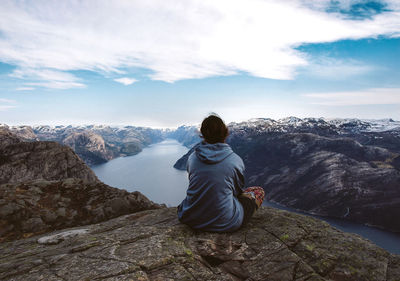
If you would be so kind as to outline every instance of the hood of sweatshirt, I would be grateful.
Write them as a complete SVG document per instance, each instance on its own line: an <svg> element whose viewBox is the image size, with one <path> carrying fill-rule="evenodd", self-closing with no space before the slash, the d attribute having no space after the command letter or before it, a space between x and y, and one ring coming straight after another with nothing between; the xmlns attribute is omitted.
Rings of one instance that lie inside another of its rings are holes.
<svg viewBox="0 0 400 281"><path fill-rule="evenodd" d="M229 145L225 143L220 143L210 144L203 141L195 148L195 153L199 160L200 160L205 163L210 164L214 164L218 163L222 161L226 158L233 153L233 151Z"/></svg>

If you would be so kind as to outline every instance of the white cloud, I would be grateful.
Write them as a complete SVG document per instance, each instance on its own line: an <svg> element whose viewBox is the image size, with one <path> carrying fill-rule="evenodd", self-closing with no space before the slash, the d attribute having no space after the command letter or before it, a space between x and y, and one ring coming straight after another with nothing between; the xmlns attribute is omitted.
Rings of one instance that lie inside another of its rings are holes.
<svg viewBox="0 0 400 281"><path fill-rule="evenodd" d="M324 12L323 8L331 2L327 0L319 0L310 5L309 1L299 0L282 1L276 0L193 0L189 1L167 0L132 1L117 0L59 1L23 1L3 0L0 10L0 61L19 66L13 75L26 80L35 80L32 85L57 88L84 87L77 77L66 71L85 70L107 73L138 67L153 71L150 78L170 82L185 79L200 78L246 72L254 76L276 79L293 79L297 68L308 64L305 55L293 48L304 43L332 42L343 39L357 39L381 35L398 37L400 33L400 8L395 1L389 1L390 7L397 10L377 15L367 20L347 20L339 14ZM345 0L340 3L347 6L350 1Z"/></svg>
<svg viewBox="0 0 400 281"><path fill-rule="evenodd" d="M84 88L85 86L84 84L75 82L59 81L46 81L42 82L36 82L26 83L27 85L34 86L44 87L54 89L60 89L79 88Z"/></svg>
<svg viewBox="0 0 400 281"><path fill-rule="evenodd" d="M138 81L137 79L125 77L120 78L116 79L113 80L124 85L130 85Z"/></svg>
<svg viewBox="0 0 400 281"><path fill-rule="evenodd" d="M30 91L36 89L32 87L19 87L15 89L18 91Z"/></svg>
<svg viewBox="0 0 400 281"><path fill-rule="evenodd" d="M373 105L396 104L400 104L400 88L377 88L375 89L371 89L356 91L335 92L329 93L311 93L302 95L306 98L309 99L310 103L318 105L339 106L364 105Z"/></svg>
<svg viewBox="0 0 400 281"><path fill-rule="evenodd" d="M17 102L14 100L7 99L1 98L0 99L0 111L6 111L10 109L17 107L14 104Z"/></svg>
<svg viewBox="0 0 400 281"><path fill-rule="evenodd" d="M0 97L0 102L5 103L14 103L17 101L8 99L1 98Z"/></svg>
<svg viewBox="0 0 400 281"><path fill-rule="evenodd" d="M0 103L0 111L6 111L10 109L14 108L17 106L5 105L1 105Z"/></svg>
<svg viewBox="0 0 400 281"><path fill-rule="evenodd" d="M80 79L69 73L56 70L46 69L40 69L23 67L15 70L10 75L11 77L23 79L28 80L39 81L36 82L24 83L29 86L38 86L56 89L81 88L86 86L79 82Z"/></svg>
<svg viewBox="0 0 400 281"><path fill-rule="evenodd" d="M322 57L315 61L312 61L309 66L305 70L305 72L313 76L333 80L337 80L348 79L349 77L367 74L367 73L371 72L377 68L370 65L364 64L358 61L351 59L343 60L337 59L333 59L326 57Z"/></svg>

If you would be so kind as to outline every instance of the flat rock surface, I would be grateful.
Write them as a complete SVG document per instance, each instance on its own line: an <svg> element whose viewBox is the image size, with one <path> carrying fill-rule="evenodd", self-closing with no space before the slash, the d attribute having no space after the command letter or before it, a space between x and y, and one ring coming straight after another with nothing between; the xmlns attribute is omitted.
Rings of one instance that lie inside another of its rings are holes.
<svg viewBox="0 0 400 281"><path fill-rule="evenodd" d="M344 233L316 219L263 206L256 214L247 226L237 232L229 234L206 233L194 231L178 222L175 208L168 208L144 211L119 217L102 223L76 228L68 229L16 241L0 243L0 280L270 280L274 281L299 280L382 280L389 281L400 280L400 256L392 255L357 235Z"/></svg>

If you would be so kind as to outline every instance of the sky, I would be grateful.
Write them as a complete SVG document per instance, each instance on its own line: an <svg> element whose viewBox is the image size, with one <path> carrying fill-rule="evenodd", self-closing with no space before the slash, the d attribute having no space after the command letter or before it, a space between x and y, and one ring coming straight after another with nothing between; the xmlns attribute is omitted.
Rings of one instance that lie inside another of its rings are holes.
<svg viewBox="0 0 400 281"><path fill-rule="evenodd" d="M173 127L200 123L210 112L217 112L226 122L241 121L260 117L277 119L291 116L308 117L378 119L387 118L400 119L400 1L322 0L151 0L143 1L114 0L60 1L52 0L20 1L2 0L0 8L0 123L11 125L72 125L95 124Z"/></svg>

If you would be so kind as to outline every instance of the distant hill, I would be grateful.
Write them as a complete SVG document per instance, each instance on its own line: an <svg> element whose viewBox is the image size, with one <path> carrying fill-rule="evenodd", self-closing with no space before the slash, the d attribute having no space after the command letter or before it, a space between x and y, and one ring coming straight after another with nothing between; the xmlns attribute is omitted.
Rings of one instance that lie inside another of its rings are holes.
<svg viewBox="0 0 400 281"><path fill-rule="evenodd" d="M86 164L90 165L101 164L117 157L134 155L142 151L144 147L150 144L158 142L165 138L165 133L163 130L140 127L127 126L115 127L98 125L78 126L45 126L5 126L12 132L20 138L26 141L35 141L39 140L46 141L54 141L68 146L72 148Z"/></svg>

